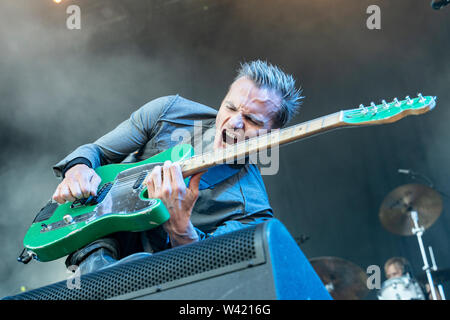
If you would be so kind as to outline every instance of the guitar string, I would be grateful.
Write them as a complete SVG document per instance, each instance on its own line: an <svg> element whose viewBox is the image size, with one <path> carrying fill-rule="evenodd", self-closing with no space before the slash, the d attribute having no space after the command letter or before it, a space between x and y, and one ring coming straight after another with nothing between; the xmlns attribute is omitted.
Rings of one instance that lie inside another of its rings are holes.
<svg viewBox="0 0 450 320"><path fill-rule="evenodd" d="M151 171L145 169L143 170L138 172L127 176L123 178L118 178L114 180L120 182L125 182L129 180L136 180L142 173L143 172L147 172L147 174ZM209 157L214 158L217 156L216 154L209 152L203 154L194 156L181 162L181 167L186 162L195 162L196 159L201 158ZM240 147L250 143L253 142L259 138L264 138L266 135L262 136L258 136L241 142L233 146L232 149L237 149ZM222 152L221 152L220 156L226 157L227 153L226 149ZM202 161L203 164L206 161ZM266 136L269 137L269 135Z"/></svg>
<svg viewBox="0 0 450 320"><path fill-rule="evenodd" d="M278 132L272 132L265 134L261 136L256 136L251 138L247 140L242 141L236 144L231 147L228 147L218 154L215 152L209 152L202 154L194 156L188 159L182 161L180 164L182 166L188 162L197 162L199 158L204 158L209 157L216 160L212 161L212 165L221 163L227 156L232 156L233 158L237 155L227 155L230 153L236 153L239 148L245 148L243 153L252 152L257 152L260 147L260 142L264 142L266 144L274 138L279 138L280 136L288 131L295 132L295 128L300 125L296 125L291 127L283 129ZM127 176L122 178L117 178L112 182L115 190L122 188L127 188L132 185L134 185L145 171L147 176L150 172L150 170L143 170L138 172ZM257 141L256 146L251 144ZM206 163L210 161L202 161L202 163ZM217 157L221 158L216 161ZM140 185L145 179L144 177Z"/></svg>
<svg viewBox="0 0 450 320"><path fill-rule="evenodd" d="M227 157L229 152L234 152L238 149L244 147L249 147L243 150L250 152L250 150L256 148L256 150L251 152L257 152L258 151L259 143L265 139L270 140L271 141L274 137L278 138L290 130L291 135L296 129L312 122L318 119L314 119L309 121L283 129L278 132L272 132L265 134L261 136L256 136L251 138L247 140L242 141L232 146L232 151L228 148L224 149L222 153L222 159ZM143 172L147 172L147 176L150 171L148 170L144 170L133 174L132 174L123 178L118 178L114 180L113 184L119 183L120 185L127 186L132 183L134 183L141 176ZM216 159L217 155L216 153L208 152L207 153L196 155L188 159L182 161L181 165L186 162L193 162L195 163L198 158L202 158L209 157ZM353 109L346 112L353 115L358 114L362 111L359 109ZM255 147L255 145L251 146L251 144L260 139ZM218 163L220 161L213 161L212 164ZM202 163L206 163L206 161L202 161ZM369 109L371 107L365 107Z"/></svg>

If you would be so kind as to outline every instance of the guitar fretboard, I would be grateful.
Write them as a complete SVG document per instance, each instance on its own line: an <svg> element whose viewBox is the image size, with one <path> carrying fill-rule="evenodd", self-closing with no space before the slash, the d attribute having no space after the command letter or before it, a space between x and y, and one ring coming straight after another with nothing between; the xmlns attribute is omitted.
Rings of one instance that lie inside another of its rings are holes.
<svg viewBox="0 0 450 320"><path fill-rule="evenodd" d="M285 144L304 138L326 131L333 129L342 125L342 111L341 111L289 127L279 130L274 130L266 134L251 138L247 140L241 141L233 145L229 145L225 148L197 155L181 162L180 165L183 172L183 176L186 177L214 166L226 163L232 163L235 161L246 157L257 152Z"/></svg>

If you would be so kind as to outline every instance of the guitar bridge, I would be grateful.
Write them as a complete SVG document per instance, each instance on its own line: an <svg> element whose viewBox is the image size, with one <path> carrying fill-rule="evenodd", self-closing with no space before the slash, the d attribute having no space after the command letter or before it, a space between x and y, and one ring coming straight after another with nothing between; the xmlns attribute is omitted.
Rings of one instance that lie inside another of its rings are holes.
<svg viewBox="0 0 450 320"><path fill-rule="evenodd" d="M143 182L147 176L148 172L146 171L142 171L137 179L134 184L132 188L135 189L136 189L140 188Z"/></svg>

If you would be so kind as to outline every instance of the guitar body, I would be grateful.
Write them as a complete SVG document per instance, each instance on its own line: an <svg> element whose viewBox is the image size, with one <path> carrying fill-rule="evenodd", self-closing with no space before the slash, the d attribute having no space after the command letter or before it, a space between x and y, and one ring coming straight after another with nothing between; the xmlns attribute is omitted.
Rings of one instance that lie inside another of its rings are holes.
<svg viewBox="0 0 450 320"><path fill-rule="evenodd" d="M167 150L141 162L126 164L112 164L99 167L95 170L102 180L96 197L65 203L61 205L50 201L38 214L26 234L24 240L24 248L33 253L35 258L40 261L49 261L57 259L69 254L98 239L114 232L123 231L137 232L151 229L156 227L168 220L170 216L160 199L148 199L147 190L143 182L147 174L157 165L161 165L167 160L174 162L188 158L193 155L193 149L191 145L183 144Z"/></svg>

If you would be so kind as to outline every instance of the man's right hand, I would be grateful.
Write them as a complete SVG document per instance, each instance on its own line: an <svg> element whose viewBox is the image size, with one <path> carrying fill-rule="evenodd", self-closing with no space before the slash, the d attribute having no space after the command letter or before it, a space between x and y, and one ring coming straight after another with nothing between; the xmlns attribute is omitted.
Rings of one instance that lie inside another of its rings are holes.
<svg viewBox="0 0 450 320"><path fill-rule="evenodd" d="M73 202L77 199L87 198L91 195L96 196L97 190L101 180L95 171L84 164L77 164L71 168L65 173L65 177L56 189L52 197L55 201L61 204L65 203L67 201Z"/></svg>

